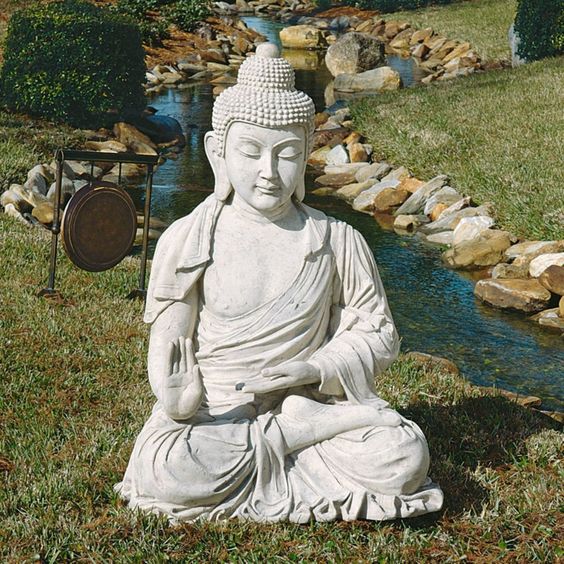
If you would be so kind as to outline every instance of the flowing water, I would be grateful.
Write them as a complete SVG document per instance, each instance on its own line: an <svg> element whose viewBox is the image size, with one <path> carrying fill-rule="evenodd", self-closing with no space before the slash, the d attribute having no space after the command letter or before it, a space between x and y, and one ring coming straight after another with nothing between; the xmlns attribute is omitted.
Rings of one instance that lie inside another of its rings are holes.
<svg viewBox="0 0 564 564"><path fill-rule="evenodd" d="M479 385L496 386L521 393L541 396L544 408L564 410L564 344L561 337L541 329L520 314L503 313L480 304L473 295L473 281L470 277L442 267L438 250L424 244L415 237L402 237L380 229L372 217L355 212L345 203L334 198L322 198L307 194L307 203L351 224L364 235L375 255L395 320L402 338L402 351L415 350L443 356L455 362L467 378ZM184 90L171 89L149 101L162 114L177 118L185 129L187 145L177 160L169 160L156 172L151 214L170 222L188 213L212 191L213 177L203 149L203 135L211 128L212 88L209 84L200 84ZM318 112L324 109L324 90L330 78L325 68L314 70L297 70L296 84L314 99ZM277 42L277 32L283 25L259 18L249 17L246 23ZM401 73L404 84L412 84L417 78L412 62L397 58L389 62ZM300 58L302 67L315 66L311 52ZM138 206L142 205L143 192L137 189L133 194ZM308 178L308 188L313 186L312 178Z"/></svg>

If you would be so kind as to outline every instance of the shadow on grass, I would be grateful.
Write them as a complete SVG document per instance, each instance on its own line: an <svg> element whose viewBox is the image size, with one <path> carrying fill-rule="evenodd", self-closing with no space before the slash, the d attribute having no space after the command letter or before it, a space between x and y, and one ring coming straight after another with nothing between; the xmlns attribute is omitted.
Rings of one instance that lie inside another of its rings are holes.
<svg viewBox="0 0 564 564"><path fill-rule="evenodd" d="M526 454L526 441L528 437L545 429L562 429L560 424L546 416L501 397L486 397L465 398L453 406L414 404L406 409L404 414L418 423L427 437L431 454L431 476L444 490L445 500L442 512L408 520L411 528L428 528L445 516L452 519L471 509L478 509L488 500L490 493L473 476L474 470L479 467L501 468L514 463Z"/></svg>

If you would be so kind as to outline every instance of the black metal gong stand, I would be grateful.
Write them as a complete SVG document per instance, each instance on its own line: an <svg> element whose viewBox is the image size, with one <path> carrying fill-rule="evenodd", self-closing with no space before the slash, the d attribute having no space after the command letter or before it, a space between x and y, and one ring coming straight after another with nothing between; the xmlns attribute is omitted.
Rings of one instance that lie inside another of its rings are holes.
<svg viewBox="0 0 564 564"><path fill-rule="evenodd" d="M56 168L54 208L53 220L51 228L52 235L48 286L38 292L38 296L48 297L61 296L55 288L56 268L58 243L58 239L61 229L60 209L64 161L68 160L72 161L89 162L91 167L91 178L93 178L93 170L95 162L119 163L119 180L121 184L121 164L126 163L145 165L147 169L145 188L145 195L143 227L142 252L138 288L133 289L126 297L130 299L140 298L145 300L146 294L146 270L148 251L150 215L153 179L154 169L158 162L158 155L140 155L126 152L116 153L59 149L55 156Z"/></svg>

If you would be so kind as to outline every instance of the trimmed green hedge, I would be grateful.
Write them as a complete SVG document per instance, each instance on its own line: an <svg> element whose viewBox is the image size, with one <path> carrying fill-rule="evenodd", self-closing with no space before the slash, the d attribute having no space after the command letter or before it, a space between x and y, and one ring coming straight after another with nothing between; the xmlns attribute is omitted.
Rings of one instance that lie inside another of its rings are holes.
<svg viewBox="0 0 564 564"><path fill-rule="evenodd" d="M8 109L67 123L76 127L95 128L108 123L108 112L116 113L125 110L141 111L145 105L144 89L145 73L144 53L138 28L132 20L80 0L64 0L16 12L9 23L4 55L4 64L0 72L0 100Z"/></svg>
<svg viewBox="0 0 564 564"><path fill-rule="evenodd" d="M520 41L517 54L528 61L537 60L547 57L564 54L564 2L560 0L520 0L515 21L515 30L518 34Z"/></svg>

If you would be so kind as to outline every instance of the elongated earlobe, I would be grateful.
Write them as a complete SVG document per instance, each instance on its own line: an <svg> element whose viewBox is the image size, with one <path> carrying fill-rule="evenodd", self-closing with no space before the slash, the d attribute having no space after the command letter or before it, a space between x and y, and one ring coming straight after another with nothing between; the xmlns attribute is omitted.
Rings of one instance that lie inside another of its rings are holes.
<svg viewBox="0 0 564 564"><path fill-rule="evenodd" d="M220 201L225 201L233 189L228 178L224 158L220 153L219 143L214 133L211 131L206 133L204 140L204 144L207 157L213 170L215 182L214 187L214 191L216 198Z"/></svg>

